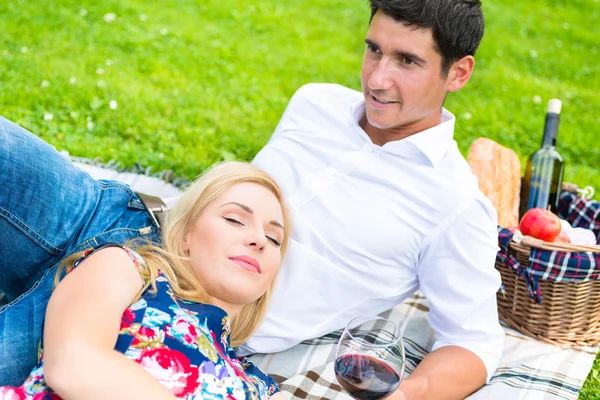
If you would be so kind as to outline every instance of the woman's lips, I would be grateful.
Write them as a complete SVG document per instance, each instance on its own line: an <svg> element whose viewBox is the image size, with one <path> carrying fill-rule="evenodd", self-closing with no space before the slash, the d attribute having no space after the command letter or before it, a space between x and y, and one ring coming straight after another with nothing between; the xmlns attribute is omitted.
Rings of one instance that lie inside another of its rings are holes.
<svg viewBox="0 0 600 400"><path fill-rule="evenodd" d="M238 256L234 257L229 257L229 259L236 263L236 264L242 268L251 272L254 272L261 273L261 270L260 265L257 260L251 257L247 256Z"/></svg>

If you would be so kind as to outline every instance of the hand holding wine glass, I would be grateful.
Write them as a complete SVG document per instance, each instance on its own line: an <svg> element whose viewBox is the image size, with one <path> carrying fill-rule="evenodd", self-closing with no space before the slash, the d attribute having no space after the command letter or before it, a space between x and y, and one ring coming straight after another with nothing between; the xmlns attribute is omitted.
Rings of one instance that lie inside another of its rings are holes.
<svg viewBox="0 0 600 400"><path fill-rule="evenodd" d="M389 396L396 391L404 376L405 366L405 358L403 342L396 326L391 320L376 316L374 317L358 317L349 322L341 337L337 348L334 368L337 379L340 384L352 397L362 400L370 400L381 399Z"/></svg>

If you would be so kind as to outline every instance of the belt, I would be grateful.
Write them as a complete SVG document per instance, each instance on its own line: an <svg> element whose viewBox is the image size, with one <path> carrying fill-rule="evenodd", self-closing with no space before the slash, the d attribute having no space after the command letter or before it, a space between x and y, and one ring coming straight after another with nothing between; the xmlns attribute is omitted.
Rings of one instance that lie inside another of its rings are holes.
<svg viewBox="0 0 600 400"><path fill-rule="evenodd" d="M161 223L167 210L166 204L158 197L136 192L136 193L144 206L152 218L157 228L161 229Z"/></svg>

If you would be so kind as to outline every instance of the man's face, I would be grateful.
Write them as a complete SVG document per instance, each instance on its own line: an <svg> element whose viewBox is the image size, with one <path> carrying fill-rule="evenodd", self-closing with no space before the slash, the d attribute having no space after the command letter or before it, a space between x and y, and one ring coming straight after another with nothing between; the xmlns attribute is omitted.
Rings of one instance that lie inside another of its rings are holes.
<svg viewBox="0 0 600 400"><path fill-rule="evenodd" d="M423 130L439 124L441 107L447 92L447 80L441 77L441 56L435 49L431 30L407 26L378 10L372 20L365 41L367 45L364 57L361 76L362 90L365 97L366 116L369 125L379 130L385 130L389 134L400 133L403 137Z"/></svg>

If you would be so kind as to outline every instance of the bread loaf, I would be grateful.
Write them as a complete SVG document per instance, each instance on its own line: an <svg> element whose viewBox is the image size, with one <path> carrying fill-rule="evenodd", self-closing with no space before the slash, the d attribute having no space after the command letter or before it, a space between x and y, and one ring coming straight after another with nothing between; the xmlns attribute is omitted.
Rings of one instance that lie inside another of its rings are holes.
<svg viewBox="0 0 600 400"><path fill-rule="evenodd" d="M468 162L479 183L479 188L490 200L498 212L498 224L506 228L518 226L519 220L519 209L521 182L521 171L520 162L515 152L487 138L478 138L470 145L468 156Z"/></svg>

